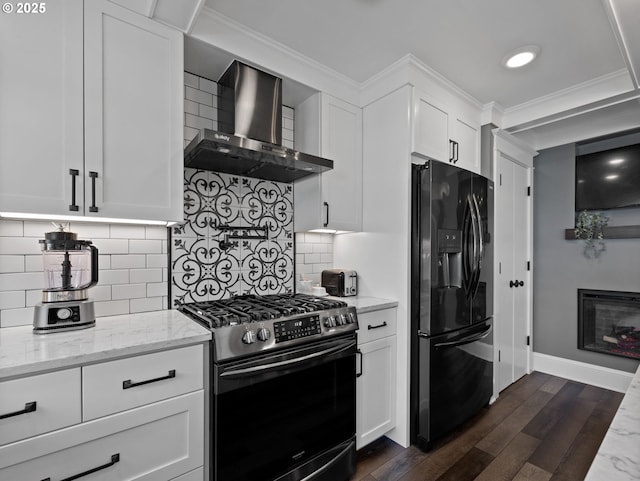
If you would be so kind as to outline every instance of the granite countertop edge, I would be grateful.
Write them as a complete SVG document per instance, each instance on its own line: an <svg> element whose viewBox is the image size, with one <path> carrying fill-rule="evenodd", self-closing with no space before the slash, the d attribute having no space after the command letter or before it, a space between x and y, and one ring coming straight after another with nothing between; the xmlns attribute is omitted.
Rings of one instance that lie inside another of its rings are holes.
<svg viewBox="0 0 640 481"><path fill-rule="evenodd" d="M206 342L211 339L211 332L176 310L165 310L133 314L97 318L95 326L87 329L59 332L48 334L34 334L31 326L8 327L0 329L0 380L30 375L123 357Z"/></svg>

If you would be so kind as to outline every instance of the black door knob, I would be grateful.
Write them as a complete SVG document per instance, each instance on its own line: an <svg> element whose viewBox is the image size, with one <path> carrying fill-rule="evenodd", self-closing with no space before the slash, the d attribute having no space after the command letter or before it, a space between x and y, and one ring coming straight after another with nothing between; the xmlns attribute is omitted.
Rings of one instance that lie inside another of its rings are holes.
<svg viewBox="0 0 640 481"><path fill-rule="evenodd" d="M523 281L519 281L519 284L517 281L517 283L520 287L524 286L524 282Z"/></svg>
<svg viewBox="0 0 640 481"><path fill-rule="evenodd" d="M512 279L509 283L510 288L517 287L518 287L518 284L516 280L515 283Z"/></svg>

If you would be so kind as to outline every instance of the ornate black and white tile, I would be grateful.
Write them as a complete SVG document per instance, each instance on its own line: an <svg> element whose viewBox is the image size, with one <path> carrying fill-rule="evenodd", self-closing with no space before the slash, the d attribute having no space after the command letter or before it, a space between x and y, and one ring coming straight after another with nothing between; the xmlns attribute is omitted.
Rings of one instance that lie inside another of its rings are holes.
<svg viewBox="0 0 640 481"><path fill-rule="evenodd" d="M293 190L291 184L287 184L185 168L185 222L172 230L171 260L172 274L172 305L199 300L209 300L220 299L243 293L262 294L293 292L294 240L293 227ZM235 239L228 237L238 235L258 235L262 231L252 231L251 227L267 227L269 240ZM226 230L220 226L231 226L238 229Z"/></svg>

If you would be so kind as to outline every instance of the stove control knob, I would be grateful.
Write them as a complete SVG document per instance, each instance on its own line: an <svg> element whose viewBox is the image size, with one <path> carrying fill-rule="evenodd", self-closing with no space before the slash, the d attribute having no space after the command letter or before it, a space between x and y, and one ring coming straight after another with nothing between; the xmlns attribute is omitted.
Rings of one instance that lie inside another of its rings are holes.
<svg viewBox="0 0 640 481"><path fill-rule="evenodd" d="M354 313L353 312L349 312L348 317L349 317L349 321L350 323L354 323L356 322L356 318Z"/></svg>
<svg viewBox="0 0 640 481"><path fill-rule="evenodd" d="M255 332L251 330L246 330L242 337L242 342L246 344L251 344L255 342L256 341L256 337Z"/></svg>
<svg viewBox="0 0 640 481"><path fill-rule="evenodd" d="M259 341L265 342L270 339L271 335L269 330L266 328L260 328L257 332L257 337Z"/></svg>
<svg viewBox="0 0 640 481"><path fill-rule="evenodd" d="M348 322L347 316L344 314L340 314L339 319L339 325L346 325Z"/></svg>
<svg viewBox="0 0 640 481"><path fill-rule="evenodd" d="M334 316L330 316L325 319L325 327L330 328L335 327L336 325L336 317Z"/></svg>

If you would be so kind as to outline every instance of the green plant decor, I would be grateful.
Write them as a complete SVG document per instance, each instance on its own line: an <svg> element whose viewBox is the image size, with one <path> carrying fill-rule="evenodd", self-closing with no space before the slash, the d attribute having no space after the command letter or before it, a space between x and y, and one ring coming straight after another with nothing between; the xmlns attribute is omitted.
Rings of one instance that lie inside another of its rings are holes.
<svg viewBox="0 0 640 481"><path fill-rule="evenodd" d="M583 253L586 258L598 258L606 249L603 230L608 224L609 218L599 212L592 212L582 211L579 215L576 221L575 232L575 238L584 240L584 248Z"/></svg>

